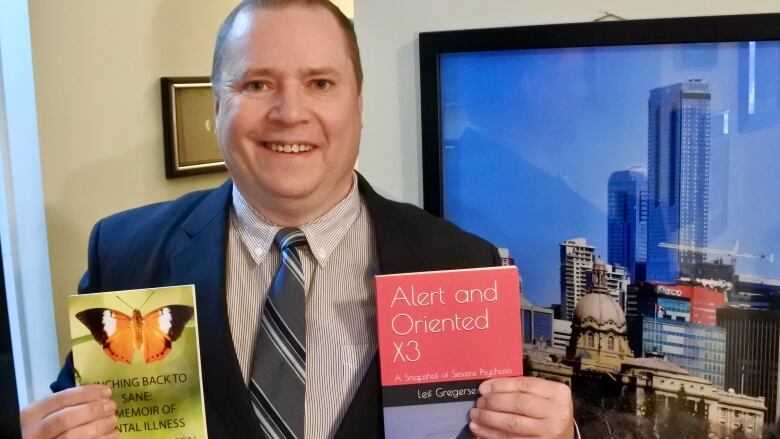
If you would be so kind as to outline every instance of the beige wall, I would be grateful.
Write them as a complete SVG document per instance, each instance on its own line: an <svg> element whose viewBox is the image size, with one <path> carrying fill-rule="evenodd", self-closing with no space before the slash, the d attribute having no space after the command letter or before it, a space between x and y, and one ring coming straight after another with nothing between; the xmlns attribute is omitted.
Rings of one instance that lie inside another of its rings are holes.
<svg viewBox="0 0 780 439"><path fill-rule="evenodd" d="M78 281L86 266L86 248L89 231L95 222L108 214L143 204L170 199L192 190L213 186L226 179L226 173L166 181L164 169L159 77L164 76L200 76L209 74L213 37L222 17L236 4L234 0L142 0L131 2L112 0L30 0L30 16L40 139L40 149L55 308L61 355L68 351L67 295L74 293Z"/></svg>
<svg viewBox="0 0 780 439"><path fill-rule="evenodd" d="M209 75L214 36L223 18L237 4L237 0L139 0L130 2L114 0L30 0L29 4L40 138L40 149L55 308L61 356L69 350L66 295L72 294L86 266L86 245L92 225L106 215L136 206L174 198L189 191L216 186L226 178L226 173L165 180L160 105L159 78L163 76L204 76ZM352 0L335 2L352 17Z"/></svg>

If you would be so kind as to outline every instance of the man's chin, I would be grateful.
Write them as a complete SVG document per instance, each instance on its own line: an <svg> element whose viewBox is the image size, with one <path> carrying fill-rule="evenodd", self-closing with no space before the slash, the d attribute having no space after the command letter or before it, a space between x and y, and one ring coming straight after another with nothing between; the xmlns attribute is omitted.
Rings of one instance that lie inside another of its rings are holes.
<svg viewBox="0 0 780 439"><path fill-rule="evenodd" d="M245 180L243 185L238 179L234 179L241 193L255 207L259 209L267 208L272 206L303 207L311 211L318 211L327 210L341 200L351 190L352 180L351 170L350 175L336 182L320 178L314 173L270 173L259 175L255 179Z"/></svg>

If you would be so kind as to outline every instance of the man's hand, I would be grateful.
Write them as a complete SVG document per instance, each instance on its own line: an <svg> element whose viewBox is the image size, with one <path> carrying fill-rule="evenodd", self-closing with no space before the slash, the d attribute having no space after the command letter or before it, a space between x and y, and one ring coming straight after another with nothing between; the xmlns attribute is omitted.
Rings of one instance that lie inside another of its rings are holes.
<svg viewBox="0 0 780 439"><path fill-rule="evenodd" d="M575 438L572 399L570 388L563 384L534 377L513 377L487 380L480 385L479 390L482 396L477 400L476 407L469 412L471 422L469 426L473 434L482 439L536 438L571 439Z"/></svg>
<svg viewBox="0 0 780 439"><path fill-rule="evenodd" d="M90 385L70 389L57 393L32 403L22 411L20 416L23 439L110 439L119 438L119 433L115 430L117 420L115 415L116 405L110 398L111 391L108 387L101 385Z"/></svg>

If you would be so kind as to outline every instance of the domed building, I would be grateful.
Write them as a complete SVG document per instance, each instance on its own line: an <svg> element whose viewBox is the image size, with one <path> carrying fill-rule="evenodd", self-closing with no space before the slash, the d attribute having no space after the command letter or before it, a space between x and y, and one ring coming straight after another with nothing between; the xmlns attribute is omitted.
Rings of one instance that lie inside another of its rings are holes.
<svg viewBox="0 0 780 439"><path fill-rule="evenodd" d="M692 376L687 370L658 356L635 358L628 342L628 327L625 315L618 303L609 294L606 285L606 266L601 260L595 260L592 272L588 273L589 292L580 298L574 309L570 339L564 356L558 347L524 346L526 374L564 383L570 386L581 410L578 420L585 429L593 419L582 418L583 413L609 409L641 418L647 415L650 407L658 414L675 417L678 398L684 398L684 405L709 424L710 437L726 437L739 428L750 437L760 437L766 410L765 398L736 394L733 390L725 391L717 388L708 380ZM587 405L595 410L584 409ZM638 419L633 427L640 425Z"/></svg>
<svg viewBox="0 0 780 439"><path fill-rule="evenodd" d="M593 270L590 274L590 292L582 297L578 302L575 308L572 324L572 332L566 356L570 360L575 359L579 360L581 368L619 372L623 362L634 357L627 338L627 325L625 315L618 303L610 296L606 283L606 267L602 260L596 260Z"/></svg>

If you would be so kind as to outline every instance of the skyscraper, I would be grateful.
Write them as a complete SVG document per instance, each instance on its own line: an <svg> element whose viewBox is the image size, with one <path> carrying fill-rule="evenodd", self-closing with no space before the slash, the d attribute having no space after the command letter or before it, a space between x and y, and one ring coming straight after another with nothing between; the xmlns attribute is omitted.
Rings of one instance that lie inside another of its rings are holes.
<svg viewBox="0 0 780 439"><path fill-rule="evenodd" d="M710 109L711 95L708 83L696 79L650 90L648 110L648 223L647 280L674 283L681 275L690 276L696 263L704 262L706 255L702 249L707 246L708 228L710 127L711 121Z"/></svg>
<svg viewBox="0 0 780 439"><path fill-rule="evenodd" d="M780 310L723 308L717 310L717 325L726 329L727 334L726 341L725 386L734 389L738 393L754 396L762 396L766 398L767 413L766 417L767 423L780 422Z"/></svg>
<svg viewBox="0 0 780 439"><path fill-rule="evenodd" d="M706 303L710 294L717 296L723 305L723 295L707 291L702 287L685 286L681 285L667 286L644 283L640 285L633 285L630 293L635 304L634 314L628 316L629 331L631 347L637 356L663 355L667 361L682 367L692 375L706 379L719 389L724 390L726 330L715 325L715 306L708 307Z"/></svg>
<svg viewBox="0 0 780 439"><path fill-rule="evenodd" d="M630 282L629 275L626 269L622 267L609 264L606 264L606 270L605 277L609 293L617 302L625 313L627 302L627 294L628 286Z"/></svg>
<svg viewBox="0 0 780 439"><path fill-rule="evenodd" d="M632 283L645 280L645 266L647 259L647 169L641 166L637 166L629 169L612 173L608 183L608 263L625 267L628 271Z"/></svg>
<svg viewBox="0 0 780 439"><path fill-rule="evenodd" d="M588 272L592 270L595 251L595 247L588 245L586 238L577 238L568 240L560 245L560 258L561 308L561 312L562 318L571 321L573 316L575 306L580 297L587 293L586 277Z"/></svg>
<svg viewBox="0 0 780 439"><path fill-rule="evenodd" d="M553 323L554 319L552 310L548 308L535 307L524 295L521 301L522 320L523 328L523 342L531 344L537 343L544 346L553 344L554 338Z"/></svg>
<svg viewBox="0 0 780 439"><path fill-rule="evenodd" d="M595 255L595 247L588 245L586 238L574 238L560 244L560 273L561 295L561 318L571 321L577 303L582 296L589 292L592 283L591 278L595 263L598 259ZM600 262L605 268L605 280L608 293L624 310L626 302L628 275L625 269Z"/></svg>

